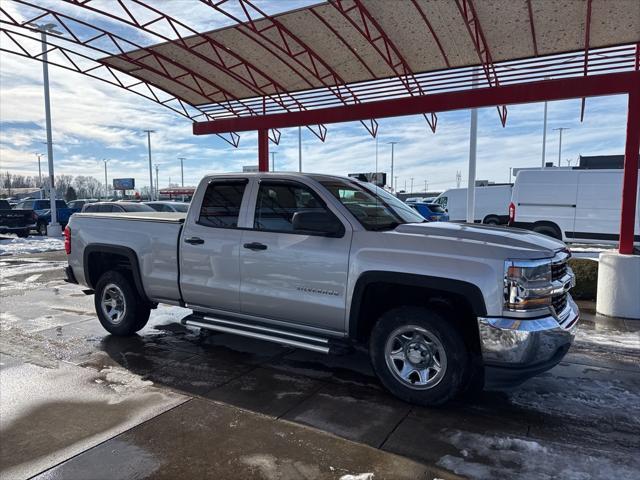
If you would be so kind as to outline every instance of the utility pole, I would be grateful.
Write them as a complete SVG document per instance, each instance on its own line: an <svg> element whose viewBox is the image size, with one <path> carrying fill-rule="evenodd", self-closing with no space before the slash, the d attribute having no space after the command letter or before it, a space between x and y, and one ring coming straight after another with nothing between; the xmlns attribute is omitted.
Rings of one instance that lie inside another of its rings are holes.
<svg viewBox="0 0 640 480"><path fill-rule="evenodd" d="M462 176L461 178L461 173L462 172L458 171L456 173L456 188L460 188L461 182Z"/></svg>
<svg viewBox="0 0 640 480"><path fill-rule="evenodd" d="M391 187L392 192L396 192L395 191L393 184L394 172L394 147L398 142L396 141L388 142L391 146L391 177L392 183Z"/></svg>
<svg viewBox="0 0 640 480"><path fill-rule="evenodd" d="M563 131L570 129L567 127L561 127L553 129L559 131L559 139L558 160L558 167L562 166L561 165L562 142L562 140Z"/></svg>
<svg viewBox="0 0 640 480"><path fill-rule="evenodd" d="M158 172L159 168L158 164L155 164L156 178L156 187L155 192L156 190L156 195L155 199L158 200L160 199L159 188L159 176Z"/></svg>
<svg viewBox="0 0 640 480"><path fill-rule="evenodd" d="M299 171L301 174L302 170L302 130L301 126L298 126L298 149Z"/></svg>
<svg viewBox="0 0 640 480"><path fill-rule="evenodd" d="M181 170L181 186L183 190L184 188L184 178L183 161L186 159L183 157L179 157ZM181 201L184 202L184 193L182 193L181 197Z"/></svg>
<svg viewBox="0 0 640 480"><path fill-rule="evenodd" d="M275 170L275 155L277 152L278 151L273 151L271 152L272 162L272 166L271 171L274 172Z"/></svg>
<svg viewBox="0 0 640 480"><path fill-rule="evenodd" d="M41 35L41 45L43 69L44 98L45 104L45 112L47 143L47 149L49 176L50 206L51 216L51 220L47 228L47 232L48 236L59 236L63 233L57 220L56 199L54 180L54 174L52 130L48 66L48 60L47 33L58 35L62 35L62 32L56 30L57 25L53 23L39 24L28 24L39 31Z"/></svg>
<svg viewBox="0 0 640 480"><path fill-rule="evenodd" d="M150 134L156 132L153 130L143 130L147 133L148 145L148 152L149 174L150 185L149 194L149 200L154 200L153 176L152 167L151 147Z"/></svg>
<svg viewBox="0 0 640 480"><path fill-rule="evenodd" d="M107 163L111 160L107 159L103 159L104 165L104 170L105 190L105 200L109 199L108 198L108 187L107 168Z"/></svg>

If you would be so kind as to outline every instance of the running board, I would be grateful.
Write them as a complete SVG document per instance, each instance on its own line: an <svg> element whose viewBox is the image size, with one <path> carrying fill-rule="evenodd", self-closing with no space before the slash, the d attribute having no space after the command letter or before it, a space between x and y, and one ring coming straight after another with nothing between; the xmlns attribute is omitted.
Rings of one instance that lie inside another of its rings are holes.
<svg viewBox="0 0 640 480"><path fill-rule="evenodd" d="M335 348L330 342L328 338L321 337L254 324L242 323L226 319L216 318L207 315L203 316L195 314L182 319L181 323L188 326L196 327L258 339L326 354L333 353Z"/></svg>

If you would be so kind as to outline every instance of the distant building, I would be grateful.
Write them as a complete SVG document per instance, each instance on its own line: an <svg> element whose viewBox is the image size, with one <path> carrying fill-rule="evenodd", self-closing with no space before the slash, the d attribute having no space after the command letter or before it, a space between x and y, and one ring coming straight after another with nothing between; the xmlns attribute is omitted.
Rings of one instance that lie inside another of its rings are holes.
<svg viewBox="0 0 640 480"><path fill-rule="evenodd" d="M609 155L587 156L579 155L579 161L578 168L585 169L622 169L624 166L624 155Z"/></svg>

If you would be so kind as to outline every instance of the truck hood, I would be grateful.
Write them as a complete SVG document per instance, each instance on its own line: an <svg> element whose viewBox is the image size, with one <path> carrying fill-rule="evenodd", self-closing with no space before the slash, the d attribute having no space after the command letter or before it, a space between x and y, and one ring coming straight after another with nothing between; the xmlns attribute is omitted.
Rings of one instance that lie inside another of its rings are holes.
<svg viewBox="0 0 640 480"><path fill-rule="evenodd" d="M478 225L443 222L404 224L397 227L394 232L400 234L423 235L443 239L448 238L455 241L465 241L523 250L523 256L529 257L531 253L541 254L541 258L553 256L558 250L566 248L564 243L556 239L526 230L516 228L482 225Z"/></svg>

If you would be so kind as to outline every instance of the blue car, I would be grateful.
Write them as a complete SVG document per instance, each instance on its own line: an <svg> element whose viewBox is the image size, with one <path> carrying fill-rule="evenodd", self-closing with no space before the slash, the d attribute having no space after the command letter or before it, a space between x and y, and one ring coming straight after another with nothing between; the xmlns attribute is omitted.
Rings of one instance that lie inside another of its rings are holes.
<svg viewBox="0 0 640 480"><path fill-rule="evenodd" d="M449 216L445 209L441 205L433 203L413 203L409 205L420 213L424 218L430 221L449 221Z"/></svg>
<svg viewBox="0 0 640 480"><path fill-rule="evenodd" d="M36 222L36 229L39 235L46 235L48 225L51 220L50 200L46 199L25 199L19 203L16 207L18 209L32 210L34 218ZM56 207L57 219L61 226L64 228L72 214L81 211L77 208L69 208L64 200L60 199L56 199Z"/></svg>

